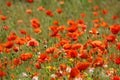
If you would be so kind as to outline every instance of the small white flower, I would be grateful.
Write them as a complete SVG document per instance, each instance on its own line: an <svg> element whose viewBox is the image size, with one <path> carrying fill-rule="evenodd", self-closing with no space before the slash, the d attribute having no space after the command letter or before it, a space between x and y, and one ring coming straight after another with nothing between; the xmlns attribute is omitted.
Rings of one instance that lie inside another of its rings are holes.
<svg viewBox="0 0 120 80"><path fill-rule="evenodd" d="M113 75L114 73L114 71L112 69L107 75L107 77L109 77Z"/></svg>
<svg viewBox="0 0 120 80"><path fill-rule="evenodd" d="M107 74L107 77L110 77L111 75L112 74Z"/></svg>
<svg viewBox="0 0 120 80"><path fill-rule="evenodd" d="M102 71L101 73L101 77L102 75L103 77L107 75Z"/></svg>
<svg viewBox="0 0 120 80"><path fill-rule="evenodd" d="M38 55L42 53L41 52L37 52Z"/></svg>
<svg viewBox="0 0 120 80"><path fill-rule="evenodd" d="M57 76L55 74L51 74L51 77L54 78Z"/></svg>
<svg viewBox="0 0 120 80"><path fill-rule="evenodd" d="M44 45L44 48L47 48L47 45Z"/></svg>
<svg viewBox="0 0 120 80"><path fill-rule="evenodd" d="M100 65L99 61L97 64L98 65Z"/></svg>
<svg viewBox="0 0 120 80"><path fill-rule="evenodd" d="M114 71L112 70L111 69L110 74L114 74Z"/></svg>
<svg viewBox="0 0 120 80"><path fill-rule="evenodd" d="M106 64L102 66L105 68L107 68L109 66Z"/></svg>
<svg viewBox="0 0 120 80"><path fill-rule="evenodd" d="M22 77L28 77L28 76L24 71L22 74Z"/></svg>
<svg viewBox="0 0 120 80"><path fill-rule="evenodd" d="M118 39L114 39L117 41L118 43Z"/></svg>
<svg viewBox="0 0 120 80"><path fill-rule="evenodd" d="M71 70L70 66L69 68L68 66L66 69L67 72L70 72Z"/></svg>
<svg viewBox="0 0 120 80"><path fill-rule="evenodd" d="M35 76L31 79L34 80L38 80L38 76Z"/></svg>
<svg viewBox="0 0 120 80"><path fill-rule="evenodd" d="M60 70L59 72L62 74L63 72Z"/></svg>
<svg viewBox="0 0 120 80"><path fill-rule="evenodd" d="M76 78L73 80L84 80L81 78Z"/></svg>
<svg viewBox="0 0 120 80"><path fill-rule="evenodd" d="M94 68L90 68L89 71L91 73L95 72L94 71Z"/></svg>
<svg viewBox="0 0 120 80"><path fill-rule="evenodd" d="M67 53L63 53L66 55L67 55Z"/></svg>

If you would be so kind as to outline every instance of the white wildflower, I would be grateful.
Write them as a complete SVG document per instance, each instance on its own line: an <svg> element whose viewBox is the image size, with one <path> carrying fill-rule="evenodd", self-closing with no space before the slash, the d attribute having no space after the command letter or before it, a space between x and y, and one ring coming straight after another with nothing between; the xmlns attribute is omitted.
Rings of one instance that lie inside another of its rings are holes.
<svg viewBox="0 0 120 80"><path fill-rule="evenodd" d="M105 68L107 68L109 66L106 64L102 66Z"/></svg>
<svg viewBox="0 0 120 80"><path fill-rule="evenodd" d="M76 78L73 80L84 80L81 78Z"/></svg>
<svg viewBox="0 0 120 80"><path fill-rule="evenodd" d="M42 53L41 52L37 52L38 55Z"/></svg>
<svg viewBox="0 0 120 80"><path fill-rule="evenodd" d="M34 80L38 80L38 76L35 76L31 79Z"/></svg>
<svg viewBox="0 0 120 80"><path fill-rule="evenodd" d="M94 71L94 68L90 68L89 71L91 73L95 72Z"/></svg>
<svg viewBox="0 0 120 80"><path fill-rule="evenodd" d="M67 72L70 72L71 70L70 66L69 68L68 66L66 69Z"/></svg>
<svg viewBox="0 0 120 80"><path fill-rule="evenodd" d="M51 77L54 78L57 76L55 74L51 74Z"/></svg>
<svg viewBox="0 0 120 80"><path fill-rule="evenodd" d="M28 76L24 71L22 74L22 77L28 77Z"/></svg>

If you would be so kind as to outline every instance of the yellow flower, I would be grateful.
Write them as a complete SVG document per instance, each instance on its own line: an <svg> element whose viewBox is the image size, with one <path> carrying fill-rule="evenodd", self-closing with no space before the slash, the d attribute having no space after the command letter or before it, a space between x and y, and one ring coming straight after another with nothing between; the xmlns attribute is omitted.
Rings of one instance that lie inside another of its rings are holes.
<svg viewBox="0 0 120 80"><path fill-rule="evenodd" d="M53 67L53 70L56 70L56 67Z"/></svg>
<svg viewBox="0 0 120 80"><path fill-rule="evenodd" d="M70 58L69 61L72 62L75 60L72 58Z"/></svg>
<svg viewBox="0 0 120 80"><path fill-rule="evenodd" d="M87 80L94 80L90 77L88 77Z"/></svg>
<svg viewBox="0 0 120 80"><path fill-rule="evenodd" d="M50 69L52 67L50 66L46 66L46 69Z"/></svg>

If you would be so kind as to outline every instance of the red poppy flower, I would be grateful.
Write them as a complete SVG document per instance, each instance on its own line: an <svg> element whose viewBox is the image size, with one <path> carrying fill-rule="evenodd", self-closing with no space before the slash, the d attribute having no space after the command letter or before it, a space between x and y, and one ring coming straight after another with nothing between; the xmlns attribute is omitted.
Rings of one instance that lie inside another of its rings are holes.
<svg viewBox="0 0 120 80"><path fill-rule="evenodd" d="M83 19L86 15L85 13L81 13L80 15Z"/></svg>
<svg viewBox="0 0 120 80"><path fill-rule="evenodd" d="M65 64L60 64L60 69L62 70L66 70L67 69L67 65Z"/></svg>
<svg viewBox="0 0 120 80"><path fill-rule="evenodd" d="M52 23L55 25L59 25L59 20L58 22L57 20Z"/></svg>
<svg viewBox="0 0 120 80"><path fill-rule="evenodd" d="M73 40L73 41L77 41L79 36L79 33L78 32L70 33L70 32L67 34L65 35Z"/></svg>
<svg viewBox="0 0 120 80"><path fill-rule="evenodd" d="M118 18L118 16L117 15L113 15L112 18L113 20L117 20Z"/></svg>
<svg viewBox="0 0 120 80"><path fill-rule="evenodd" d="M103 58L99 57L95 59L93 63L95 67L102 67L104 63L104 62Z"/></svg>
<svg viewBox="0 0 120 80"><path fill-rule="evenodd" d="M12 4L11 2L6 2L6 4L9 8Z"/></svg>
<svg viewBox="0 0 120 80"><path fill-rule="evenodd" d="M110 42L114 43L116 41L116 37L114 35L110 34L111 35L105 36L105 37L108 42Z"/></svg>
<svg viewBox="0 0 120 80"><path fill-rule="evenodd" d="M118 66L120 63L120 58L116 58L115 61L115 62Z"/></svg>
<svg viewBox="0 0 120 80"><path fill-rule="evenodd" d="M93 23L99 23L101 21L99 19L95 19L94 18Z"/></svg>
<svg viewBox="0 0 120 80"><path fill-rule="evenodd" d="M108 23L107 22L103 22L102 21L101 26L106 27L108 27Z"/></svg>
<svg viewBox="0 0 120 80"><path fill-rule="evenodd" d="M45 7L42 6L38 7L39 12L40 11L43 11L45 9L43 8Z"/></svg>
<svg viewBox="0 0 120 80"><path fill-rule="evenodd" d="M60 8L59 8L56 10L59 14L62 13L62 9Z"/></svg>
<svg viewBox="0 0 120 80"><path fill-rule="evenodd" d="M0 70L0 77L2 77L6 76L6 73Z"/></svg>
<svg viewBox="0 0 120 80"><path fill-rule="evenodd" d="M80 24L79 26L80 26L83 32L85 32L87 28L88 27L84 24Z"/></svg>
<svg viewBox="0 0 120 80"><path fill-rule="evenodd" d="M59 54L54 54L53 57L57 59L59 56Z"/></svg>
<svg viewBox="0 0 120 80"><path fill-rule="evenodd" d="M66 26L63 25L58 27L58 31L63 32L65 29L66 31Z"/></svg>
<svg viewBox="0 0 120 80"><path fill-rule="evenodd" d="M13 60L14 65L16 66L20 64L21 64L21 60L16 58Z"/></svg>
<svg viewBox="0 0 120 80"><path fill-rule="evenodd" d="M41 65L38 63L36 63L35 66L38 70L39 69L41 68Z"/></svg>
<svg viewBox="0 0 120 80"><path fill-rule="evenodd" d="M21 38L16 40L16 44L21 45L25 44L26 43L26 39L25 38Z"/></svg>
<svg viewBox="0 0 120 80"><path fill-rule="evenodd" d="M56 26L50 26L50 30L52 30L52 33L49 35L52 37L60 37L60 34L58 32L58 27Z"/></svg>
<svg viewBox="0 0 120 80"><path fill-rule="evenodd" d="M9 41L5 43L5 47L8 48L12 48L14 44L14 42L13 41Z"/></svg>
<svg viewBox="0 0 120 80"><path fill-rule="evenodd" d="M67 23L69 25L74 25L75 23L75 21L73 20L68 20Z"/></svg>
<svg viewBox="0 0 120 80"><path fill-rule="evenodd" d="M43 31L39 28L37 28L33 30L35 31L33 32L37 33L41 33Z"/></svg>
<svg viewBox="0 0 120 80"><path fill-rule="evenodd" d="M50 47L46 49L46 53L54 53L56 49L55 47Z"/></svg>
<svg viewBox="0 0 120 80"><path fill-rule="evenodd" d="M99 33L96 28L92 28L89 32L91 34L95 34Z"/></svg>
<svg viewBox="0 0 120 80"><path fill-rule="evenodd" d="M80 53L80 58L88 59L87 58L89 57L86 50L81 50Z"/></svg>
<svg viewBox="0 0 120 80"><path fill-rule="evenodd" d="M28 41L27 45L30 46L34 46L34 47L39 45L38 41L34 40L36 39L30 39L32 40Z"/></svg>
<svg viewBox="0 0 120 80"><path fill-rule="evenodd" d="M79 23L77 24L84 24L85 23L84 20L79 19L77 22Z"/></svg>
<svg viewBox="0 0 120 80"><path fill-rule="evenodd" d="M82 44L76 43L77 44L72 44L72 49L77 50L75 49L80 49L82 46Z"/></svg>
<svg viewBox="0 0 120 80"><path fill-rule="evenodd" d="M110 25L110 29L113 34L118 34L118 33L120 30L120 25L116 24L115 24L111 26Z"/></svg>
<svg viewBox="0 0 120 80"><path fill-rule="evenodd" d="M35 72L30 76L34 79L35 79L37 78L33 78L39 76L41 74L39 72Z"/></svg>
<svg viewBox="0 0 120 80"><path fill-rule="evenodd" d="M31 9L28 9L27 8L26 13L31 14L32 12L32 10Z"/></svg>
<svg viewBox="0 0 120 80"><path fill-rule="evenodd" d="M32 58L33 56L33 54L31 53L26 53L24 54L20 54L20 59L24 61L25 61Z"/></svg>
<svg viewBox="0 0 120 80"><path fill-rule="evenodd" d="M19 50L19 47L16 46L12 49L16 52L20 51Z"/></svg>
<svg viewBox="0 0 120 80"><path fill-rule="evenodd" d="M3 30L7 30L6 31L10 29L10 28L11 27L7 26L2 27L5 29Z"/></svg>
<svg viewBox="0 0 120 80"><path fill-rule="evenodd" d="M7 48L5 48L5 52L8 54L10 54L11 50Z"/></svg>
<svg viewBox="0 0 120 80"><path fill-rule="evenodd" d="M120 41L117 45L117 49L120 50Z"/></svg>
<svg viewBox="0 0 120 80"><path fill-rule="evenodd" d="M17 20L18 25L19 24L22 24L23 22L23 20Z"/></svg>
<svg viewBox="0 0 120 80"><path fill-rule="evenodd" d="M27 2L32 3L35 1L33 0L27 0Z"/></svg>
<svg viewBox="0 0 120 80"><path fill-rule="evenodd" d="M102 43L101 41L95 40L96 41L92 41L91 44L93 47L101 47Z"/></svg>
<svg viewBox="0 0 120 80"><path fill-rule="evenodd" d="M100 7L96 5L95 7L94 5L94 10L98 10L99 8Z"/></svg>
<svg viewBox="0 0 120 80"><path fill-rule="evenodd" d="M50 80L54 80L56 79L52 77L51 79L50 77Z"/></svg>
<svg viewBox="0 0 120 80"><path fill-rule="evenodd" d="M78 28L78 27L73 25L73 26L68 27L67 31L68 29L68 32L75 32Z"/></svg>
<svg viewBox="0 0 120 80"><path fill-rule="evenodd" d="M24 30L20 30L21 35L22 34L26 34L27 32Z"/></svg>
<svg viewBox="0 0 120 80"><path fill-rule="evenodd" d="M51 17L53 16L53 14L51 10L46 10L46 14Z"/></svg>
<svg viewBox="0 0 120 80"><path fill-rule="evenodd" d="M60 41L60 45L63 46L65 44L69 43L69 40L62 38Z"/></svg>
<svg viewBox="0 0 120 80"><path fill-rule="evenodd" d="M11 33L10 34L7 38L8 41L16 40L17 38L17 37L16 33L13 32Z"/></svg>
<svg viewBox="0 0 120 80"><path fill-rule="evenodd" d="M72 45L68 43L69 44L64 44L63 47L66 51L68 48L68 50L71 49Z"/></svg>
<svg viewBox="0 0 120 80"><path fill-rule="evenodd" d="M106 15L108 12L108 10L104 9L103 11L102 9L102 14Z"/></svg>
<svg viewBox="0 0 120 80"><path fill-rule="evenodd" d="M7 16L1 16L1 20L5 21L7 18Z"/></svg>
<svg viewBox="0 0 120 80"><path fill-rule="evenodd" d="M47 60L48 60L49 56L47 54L43 53L44 54L40 54L38 60L38 62L43 63Z"/></svg>
<svg viewBox="0 0 120 80"><path fill-rule="evenodd" d="M30 23L31 21L31 26L34 28L39 28L40 27L40 23L38 19L31 19Z"/></svg>
<svg viewBox="0 0 120 80"><path fill-rule="evenodd" d="M3 49L2 45L0 45L0 53L1 53Z"/></svg>
<svg viewBox="0 0 120 80"><path fill-rule="evenodd" d="M112 76L114 77L110 80L120 80L120 77L118 76Z"/></svg>
<svg viewBox="0 0 120 80"><path fill-rule="evenodd" d="M98 12L93 12L94 17L95 16L98 16Z"/></svg>
<svg viewBox="0 0 120 80"><path fill-rule="evenodd" d="M72 68L70 74L70 78L74 78L78 76L80 73L78 69L76 68Z"/></svg>
<svg viewBox="0 0 120 80"><path fill-rule="evenodd" d="M90 63L88 62L79 62L76 66L76 68L80 71L86 70L90 65Z"/></svg>
<svg viewBox="0 0 120 80"><path fill-rule="evenodd" d="M78 52L75 50L69 50L67 53L67 57L70 58L74 58L78 56Z"/></svg>

